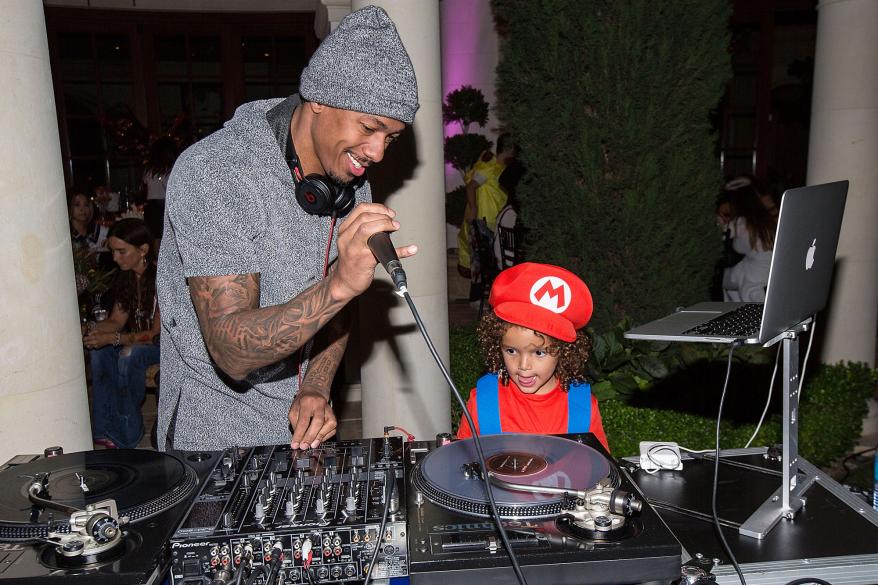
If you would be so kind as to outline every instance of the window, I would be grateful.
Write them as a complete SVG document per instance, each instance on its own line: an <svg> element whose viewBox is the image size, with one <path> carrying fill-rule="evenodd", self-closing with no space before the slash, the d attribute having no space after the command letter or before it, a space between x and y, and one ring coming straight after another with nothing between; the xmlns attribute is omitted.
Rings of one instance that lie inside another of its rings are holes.
<svg viewBox="0 0 878 585"><path fill-rule="evenodd" d="M163 13L147 11L46 7L46 17L66 184L92 194L94 186L105 185L129 201L140 194L142 168L151 142L160 136L171 135L183 147L221 128L237 106L246 101L289 95L297 90L300 73L319 42L313 32L313 13L294 12L272 13Z"/></svg>
<svg viewBox="0 0 878 585"><path fill-rule="evenodd" d="M128 36L115 34L63 33L58 36L58 65L55 69L60 72L64 111L63 125L66 129L67 170L71 184L82 189L115 182L119 187L127 188L137 165L137 153L127 148L124 121L134 118L133 69L131 59L131 44Z"/></svg>
<svg viewBox="0 0 878 585"><path fill-rule="evenodd" d="M243 57L244 80L246 101L289 95L297 91L299 78L302 70L308 62L302 57L307 54L303 43L303 39L291 36L247 36L242 38L241 44Z"/></svg>

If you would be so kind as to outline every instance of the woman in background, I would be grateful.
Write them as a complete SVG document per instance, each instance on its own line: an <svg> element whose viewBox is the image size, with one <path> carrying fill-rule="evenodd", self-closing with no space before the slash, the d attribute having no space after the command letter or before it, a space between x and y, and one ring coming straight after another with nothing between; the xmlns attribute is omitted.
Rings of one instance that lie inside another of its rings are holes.
<svg viewBox="0 0 878 585"><path fill-rule="evenodd" d="M72 241L75 246L82 247L94 252L98 252L104 249L108 229L95 221L95 206L89 197L82 192L74 191L68 198L68 209Z"/></svg>
<svg viewBox="0 0 878 585"><path fill-rule="evenodd" d="M155 292L155 279L156 273L154 239L143 220L128 217L114 224L108 234L108 244L115 262L120 270L112 287L114 303L109 317L101 322L88 324L88 331L84 338L84 344L90 351L93 396L92 405L93 434L95 443L110 448L135 448L144 433L141 406L145 392L145 374L148 367L159 362L159 347L153 342L161 328Z"/></svg>
<svg viewBox="0 0 878 585"><path fill-rule="evenodd" d="M727 214L720 214L720 222L728 231L734 251L744 256L737 264L725 269L723 277L724 301L760 302L765 300L765 289L767 285L776 229L776 219L761 201L759 194L752 185L746 185L728 192L728 201Z"/></svg>

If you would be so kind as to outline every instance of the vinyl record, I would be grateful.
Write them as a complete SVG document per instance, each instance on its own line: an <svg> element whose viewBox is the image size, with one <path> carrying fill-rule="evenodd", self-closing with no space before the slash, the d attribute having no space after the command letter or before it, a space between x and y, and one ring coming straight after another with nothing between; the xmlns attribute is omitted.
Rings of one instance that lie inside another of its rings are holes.
<svg viewBox="0 0 878 585"><path fill-rule="evenodd" d="M28 497L28 488L37 473L48 473L48 487L42 497L80 509L97 502L108 499L115 499L120 516L127 516L132 523L143 520L170 508L189 495L197 483L196 473L190 467L171 455L144 450L100 450L74 453L32 461L0 472L0 540L25 540L45 536L48 531L68 532L67 517L63 512L33 506Z"/></svg>
<svg viewBox="0 0 878 585"><path fill-rule="evenodd" d="M480 437L488 469L505 481L523 484L575 489L589 489L603 479L614 476L614 472L608 460L595 449L568 439L552 436L517 434L503 434ZM472 439L466 439L435 449L422 458L414 470L412 478L415 487L435 504L458 512L479 516L490 516L483 480L476 477L466 477L462 466L478 461L477 453ZM537 519L553 517L560 514L562 495L513 491L493 485L492 490L500 517L514 519Z"/></svg>

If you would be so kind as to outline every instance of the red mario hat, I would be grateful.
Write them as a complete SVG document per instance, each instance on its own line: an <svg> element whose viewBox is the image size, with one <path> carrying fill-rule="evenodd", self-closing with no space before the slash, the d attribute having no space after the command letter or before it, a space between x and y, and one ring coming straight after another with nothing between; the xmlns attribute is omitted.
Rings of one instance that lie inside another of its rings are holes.
<svg viewBox="0 0 878 585"><path fill-rule="evenodd" d="M576 331L586 325L592 315L593 305L591 294L585 283L571 271L553 265L533 263L522 263L503 271L495 278L490 293L489 302L498 317L508 322L532 329L563 341L572 342L576 340Z"/></svg>

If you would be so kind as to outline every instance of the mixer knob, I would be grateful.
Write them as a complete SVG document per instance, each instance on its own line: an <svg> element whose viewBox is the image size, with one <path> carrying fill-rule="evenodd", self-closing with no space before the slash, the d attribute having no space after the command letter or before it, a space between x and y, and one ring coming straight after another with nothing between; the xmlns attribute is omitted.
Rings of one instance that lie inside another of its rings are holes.
<svg viewBox="0 0 878 585"><path fill-rule="evenodd" d="M295 505L293 501L285 501L285 508L284 515L289 518L295 514Z"/></svg>
<svg viewBox="0 0 878 585"><path fill-rule="evenodd" d="M225 512L223 515L223 524L224 528L229 529L233 528L234 520L231 512Z"/></svg>
<svg viewBox="0 0 878 585"><path fill-rule="evenodd" d="M444 446L452 442L452 435L448 433L440 433L436 435L436 447Z"/></svg>
<svg viewBox="0 0 878 585"><path fill-rule="evenodd" d="M317 515L325 515L326 512L325 507L325 503L321 496L315 502L315 511Z"/></svg>
<svg viewBox="0 0 878 585"><path fill-rule="evenodd" d="M256 502L254 512L254 517L257 521L261 523L262 519L265 517L264 506L261 502Z"/></svg>
<svg viewBox="0 0 878 585"><path fill-rule="evenodd" d="M352 496L348 496L345 500L345 510L350 513L354 512L356 510L357 504L356 498Z"/></svg>

